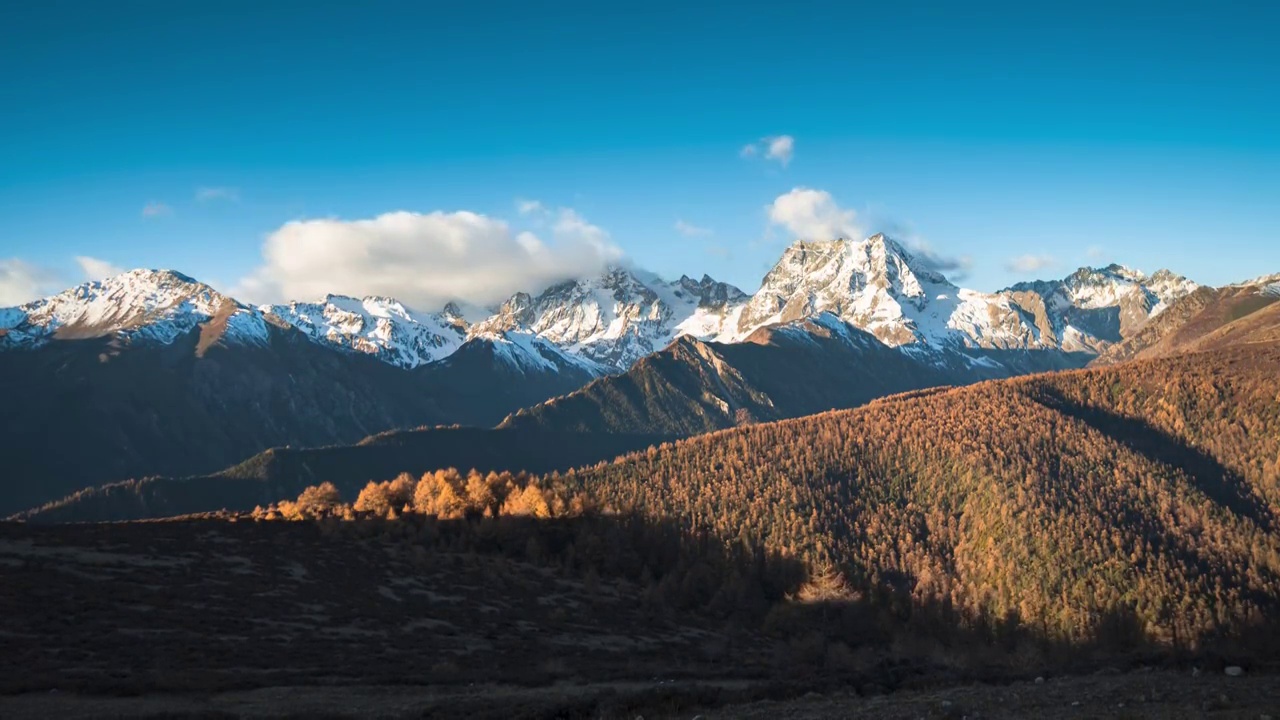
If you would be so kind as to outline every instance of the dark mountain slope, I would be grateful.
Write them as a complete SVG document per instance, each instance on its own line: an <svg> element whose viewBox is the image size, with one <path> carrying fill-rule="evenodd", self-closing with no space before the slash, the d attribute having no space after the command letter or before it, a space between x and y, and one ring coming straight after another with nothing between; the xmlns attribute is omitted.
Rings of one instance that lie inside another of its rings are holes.
<svg viewBox="0 0 1280 720"><path fill-rule="evenodd" d="M151 477L86 489L22 515L31 522L76 522L128 520L164 517L223 509L243 511L297 494L307 486L330 481L351 499L370 480L389 478L406 471L415 475L448 467L489 471L522 471L545 473L587 466L670 440L662 436L617 434L584 438L575 434L535 430L497 430L462 427L443 427L382 433L352 445L307 449L273 448L213 475L182 478Z"/></svg>
<svg viewBox="0 0 1280 720"><path fill-rule="evenodd" d="M932 607L950 624L998 630L1026 625L1049 637L1122 643L1137 637L1188 649L1229 635L1269 643L1262 627L1280 608L1280 406L1276 400L1280 345L1254 345L1089 370L983 383L972 387L878 400L862 408L734 429L693 438L578 475L581 488L606 507L636 509L647 516L675 519L820 565L831 563L848 579L852 596L874 598L909 625L913 608Z"/></svg>
<svg viewBox="0 0 1280 720"><path fill-rule="evenodd" d="M923 352L895 349L827 313L814 318L759 330L741 344L706 343L684 336L664 350L643 359L624 374L599 379L573 393L518 412L503 421L502 427L594 432L653 432L687 435L747 424L800 416L835 408L853 407L884 395L947 384L964 384L989 378L1072 365L1072 356L1055 352L974 350L971 355L953 351Z"/></svg>
<svg viewBox="0 0 1280 720"><path fill-rule="evenodd" d="M592 377L581 368L526 372L484 356L483 349L459 353L458 359L408 370L317 344L294 330L269 326L266 344L223 342L215 318L168 344L136 343L112 337L54 341L38 349L0 351L0 396L5 398L6 411L0 414L0 448L7 462L0 488L0 515L27 509L87 486L147 475L186 475L217 470L272 446L316 446L353 442L380 431L441 423L492 425L515 408L578 388Z"/></svg>

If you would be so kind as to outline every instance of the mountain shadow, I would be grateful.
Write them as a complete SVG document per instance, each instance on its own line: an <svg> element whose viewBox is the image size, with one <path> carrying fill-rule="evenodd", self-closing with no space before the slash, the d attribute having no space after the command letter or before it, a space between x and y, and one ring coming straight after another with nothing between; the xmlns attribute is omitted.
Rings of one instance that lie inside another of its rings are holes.
<svg viewBox="0 0 1280 720"><path fill-rule="evenodd" d="M845 688L869 694L939 682L1006 681L1054 671L1091 671L1102 665L1122 667L1180 660L1147 636L1131 606L1119 601L1090 622L1090 641L1068 641L1044 633L1036 617L1010 612L995 618L973 617L951 603L909 599L846 580L857 572L837 566L812 566L754 543L727 543L716 533L639 515L589 514L556 518L502 517L445 520L414 515L385 519L234 522L219 518L99 525L0 525L0 580L16 591L0 595L0 611L21 628L0 659L0 692L138 695L321 685L465 687L474 682L494 686L494 698L449 699L434 709L450 715L465 707L482 717L509 717L511 701L496 689L505 685L551 688L574 684L572 693L540 693L548 717L560 716L567 703L593 717L669 703L705 707ZM635 695L593 692L592 686L623 683L641 689ZM245 653L237 638L255 638L253 653Z"/></svg>
<svg viewBox="0 0 1280 720"><path fill-rule="evenodd" d="M0 396L5 397L6 411L0 414L0 447L7 465L0 483L0 517L47 502L83 487L151 475L185 476L216 471L268 448L288 445L314 447L353 442L382 431L447 423L493 426L512 410L578 388L593 376L578 368L529 372L501 363L483 362L483 353L466 352L451 361L405 370L362 355L323 347L294 330L269 326L265 345L225 344L209 337L205 326L166 344L133 345L115 338L53 341L39 349L0 351Z"/></svg>
<svg viewBox="0 0 1280 720"><path fill-rule="evenodd" d="M643 358L625 373L598 379L577 391L513 413L502 422L501 427L601 433L662 433L685 436L737 426L803 416L829 410L853 408L880 397L931 387L959 385L1029 373L1083 367L1093 355L1052 350L940 349L921 346L889 347L870 334L825 313L819 317L759 330L742 343L725 344L682 337L662 351Z"/></svg>
<svg viewBox="0 0 1280 720"><path fill-rule="evenodd" d="M352 445L305 449L273 448L213 475L180 478L151 477L88 488L17 516L30 522L95 522L156 518L219 510L245 511L299 494L305 487L331 481L344 495L353 497L368 481L389 479L405 471L415 475L453 466L461 470L550 472L588 466L671 440L669 436L616 434L604 437L538 430L494 430L466 427L442 427L382 433Z"/></svg>
<svg viewBox="0 0 1280 720"><path fill-rule="evenodd" d="M1274 530L1275 519L1263 498L1258 497L1238 473L1231 471L1211 455L1186 441L1156 427L1141 418L1121 415L1096 406L1088 406L1074 402L1052 387L1040 386L1035 389L1041 394L1037 399L1047 407L1081 421L1119 443L1141 454L1155 463L1162 463L1189 476L1197 488L1215 503L1226 508L1236 515L1255 523L1269 532Z"/></svg>

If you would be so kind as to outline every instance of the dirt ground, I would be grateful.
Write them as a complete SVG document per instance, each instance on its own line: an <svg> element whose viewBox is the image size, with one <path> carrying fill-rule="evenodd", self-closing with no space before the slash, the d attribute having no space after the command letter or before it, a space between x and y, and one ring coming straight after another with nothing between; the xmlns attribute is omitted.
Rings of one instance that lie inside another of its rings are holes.
<svg viewBox="0 0 1280 720"><path fill-rule="evenodd" d="M537 686L582 677L598 683L635 678L723 677L730 657L735 675L763 674L768 649L757 639L736 637L692 614L673 616L647 610L636 588L623 583L577 581L553 568L490 556L427 550L417 544L379 536L360 539L327 537L312 523L161 522L40 527L0 524L0 695L27 692L138 694L156 692L215 691L298 685L464 684L483 680Z"/></svg>
<svg viewBox="0 0 1280 720"><path fill-rule="evenodd" d="M277 718L637 718L813 720L831 718L914 719L1044 718L1048 720L1090 718L1235 718L1257 720L1280 717L1280 679L1273 675L1233 678L1153 671L1110 675L1057 678L999 686L981 684L862 697L853 692L813 693L796 699L705 707L695 699L705 693L743 690L745 683L616 683L587 685L561 684L538 688L486 685L453 688L402 686L284 687L206 694L147 695L127 698L78 696L64 693L36 693L0 698L0 716L14 720L53 718L75 719L108 717Z"/></svg>
<svg viewBox="0 0 1280 720"><path fill-rule="evenodd" d="M1247 667L1243 677L1227 677L1220 668L1112 671L1007 684L974 684L919 672L892 692L880 680L785 677L771 641L689 612L671 614L645 606L638 588L621 581L572 578L558 568L438 547L429 551L409 537L333 535L317 524L192 521L54 526L0 523L0 718L452 718L770 718L1280 718L1280 675L1275 668Z"/></svg>

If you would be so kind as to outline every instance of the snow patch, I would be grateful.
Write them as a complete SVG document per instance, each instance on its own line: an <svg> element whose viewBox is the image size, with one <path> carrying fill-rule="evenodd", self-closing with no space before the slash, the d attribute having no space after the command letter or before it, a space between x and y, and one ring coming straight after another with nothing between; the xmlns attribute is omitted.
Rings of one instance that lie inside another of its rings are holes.
<svg viewBox="0 0 1280 720"><path fill-rule="evenodd" d="M38 347L58 336L84 338L117 335L134 342L168 344L225 310L238 314L253 311L196 280L174 271L138 269L100 281L88 282L55 295L4 312L3 326L9 330L4 339L7 346ZM235 336L255 342L266 340L265 324L236 321Z"/></svg>
<svg viewBox="0 0 1280 720"><path fill-rule="evenodd" d="M259 310L275 315L318 342L351 352L368 354L397 367L411 368L437 361L453 353L465 339L466 324L460 309L455 304L440 313L415 313L393 298L379 297L355 298L337 295L330 295L315 303L296 302L279 305L264 305Z"/></svg>
<svg viewBox="0 0 1280 720"><path fill-rule="evenodd" d="M597 277L561 283L534 297L522 294L511 297L495 315L472 327L470 337L513 331L529 334L556 345L568 354L587 360L593 366L603 365L620 372L644 356L662 349L679 336L690 335L702 340L719 339L729 318L735 318L746 297L740 290L705 277L699 282L686 277L669 283L648 272L615 267Z"/></svg>

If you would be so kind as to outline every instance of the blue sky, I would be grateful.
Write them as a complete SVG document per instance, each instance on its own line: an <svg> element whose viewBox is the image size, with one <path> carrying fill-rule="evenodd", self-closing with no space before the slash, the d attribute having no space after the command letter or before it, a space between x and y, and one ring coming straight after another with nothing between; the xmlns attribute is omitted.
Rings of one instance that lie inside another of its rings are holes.
<svg viewBox="0 0 1280 720"><path fill-rule="evenodd" d="M1213 285L1280 270L1280 56L1272 35L1280 16L1270 3L1119 1L1046 8L1040 3L571 3L73 2L7 3L0 18L0 299L59 288L84 279L77 255L118 267L173 267L229 290L265 296L310 292L326 282L342 293L403 291L416 302L435 302L438 285L466 295L458 263L493 269L470 278L482 297L548 278L557 265L577 270L619 254L665 276L708 273L752 291L801 222L770 222L769 206L798 187L818 191L858 231L890 230L967 265L965 285L990 291L1027 277L1062 276L1079 265L1121 262L1150 270L1163 265ZM407 224L285 223L369 220L394 211L442 215ZM792 151L770 159L763 138L792 137ZM517 202L533 200L543 209L521 213Z"/></svg>

